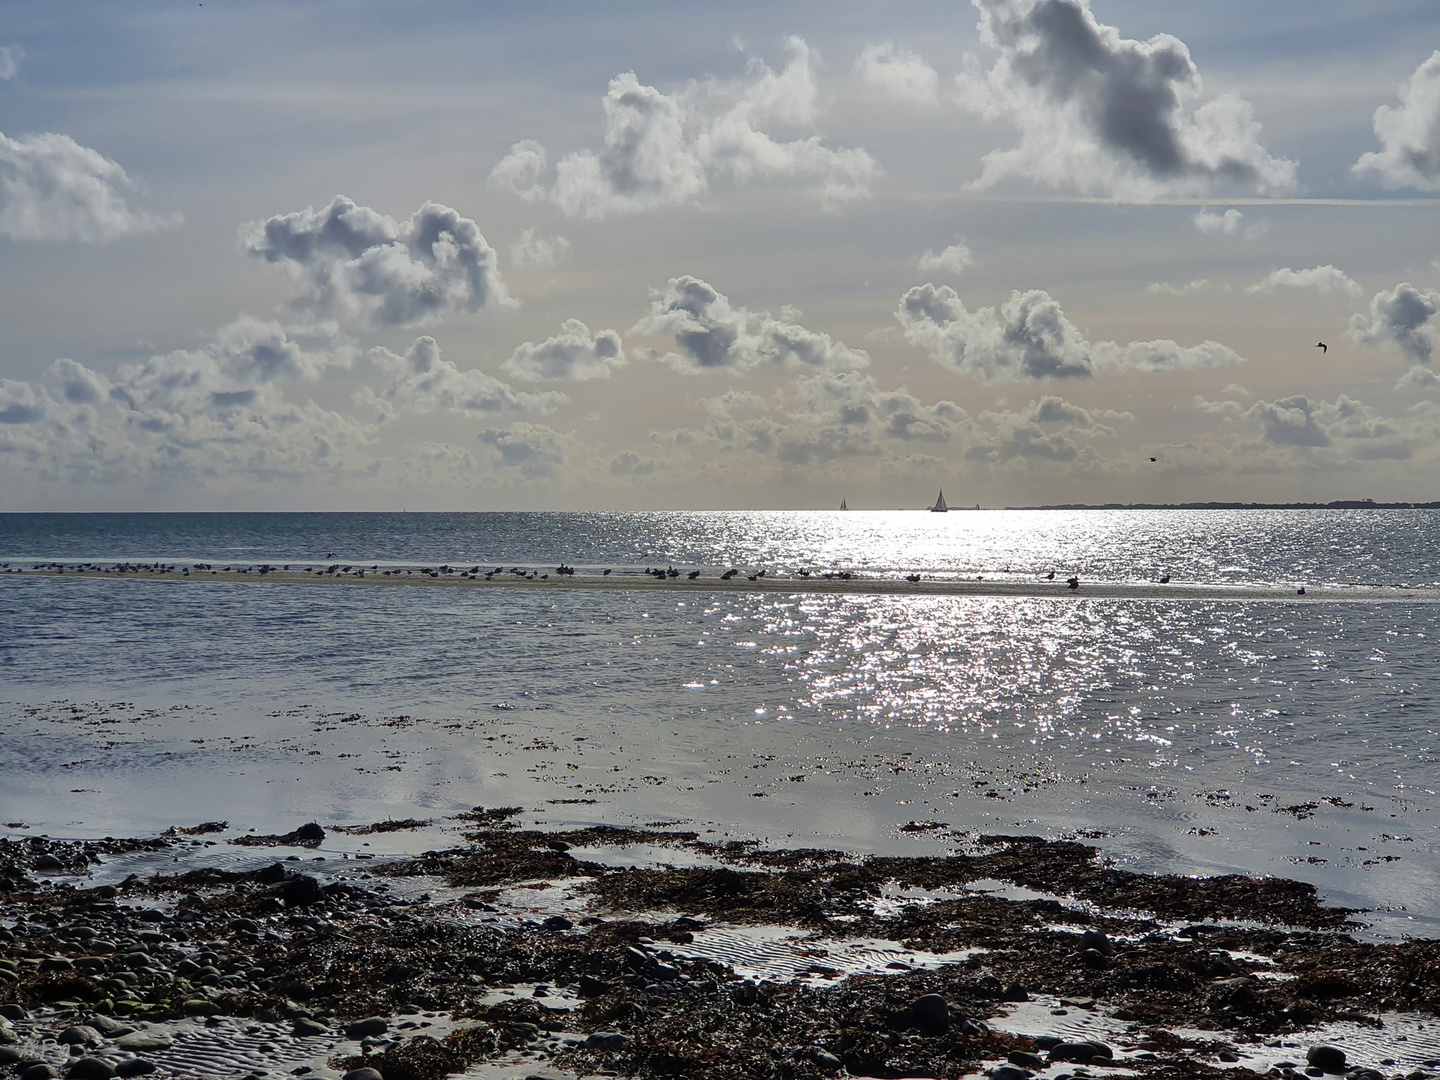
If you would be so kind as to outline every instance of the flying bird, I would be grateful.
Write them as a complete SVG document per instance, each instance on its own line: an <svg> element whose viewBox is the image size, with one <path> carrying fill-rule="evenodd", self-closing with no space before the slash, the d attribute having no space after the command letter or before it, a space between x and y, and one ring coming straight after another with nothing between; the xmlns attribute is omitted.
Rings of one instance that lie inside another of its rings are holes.
<svg viewBox="0 0 1440 1080"><path fill-rule="evenodd" d="M1154 456L1150 456L1152 457L1149 457L1149 461L1153 463L1157 462L1158 458Z"/></svg>
<svg viewBox="0 0 1440 1080"><path fill-rule="evenodd" d="M1321 348L1323 353L1328 353L1328 346L1323 342L1317 342L1316 347Z"/></svg>

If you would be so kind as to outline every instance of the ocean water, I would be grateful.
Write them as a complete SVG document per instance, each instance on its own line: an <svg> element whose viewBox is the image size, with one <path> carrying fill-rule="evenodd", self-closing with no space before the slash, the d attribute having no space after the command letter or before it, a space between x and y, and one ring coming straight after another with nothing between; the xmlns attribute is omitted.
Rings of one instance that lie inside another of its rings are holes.
<svg viewBox="0 0 1440 1080"><path fill-rule="evenodd" d="M0 515L0 562L23 568L44 561L326 562L609 567L617 584L653 565L791 573L799 569L1033 580L1053 569L1092 580L1193 582L1231 586L1233 599L1097 599L1080 596L931 596L757 593L338 587L0 574L0 817L15 834L122 835L215 819L262 832L413 816L436 820L473 805L521 804L540 823L681 821L718 834L873 851L943 851L989 831L1087 837L1118 863L1144 871L1266 873L1312 881L1330 901L1363 908L1376 935L1440 935L1440 602L1440 515L1429 511L1040 511L833 513L250 515ZM1346 585L1345 601L1301 604L1247 596L1249 586ZM1411 601L1368 599L1370 586L1410 587ZM390 846L441 842L424 831L387 837Z"/></svg>

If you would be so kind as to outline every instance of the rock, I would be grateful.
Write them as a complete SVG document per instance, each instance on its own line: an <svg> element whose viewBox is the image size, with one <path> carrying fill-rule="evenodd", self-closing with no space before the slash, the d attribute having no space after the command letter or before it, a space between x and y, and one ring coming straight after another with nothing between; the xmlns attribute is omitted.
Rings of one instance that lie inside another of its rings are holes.
<svg viewBox="0 0 1440 1080"><path fill-rule="evenodd" d="M1012 1051L1007 1056L1007 1061L1011 1064L1033 1071L1040 1071L1046 1067L1046 1063L1040 1055L1024 1051Z"/></svg>
<svg viewBox="0 0 1440 1080"><path fill-rule="evenodd" d="M317 844L323 842L325 838L325 831L317 822L309 822L295 830L294 835L300 842L308 844Z"/></svg>
<svg viewBox="0 0 1440 1080"><path fill-rule="evenodd" d="M1008 1002L1024 1002L1029 1000L1029 992L1027 988L1020 984L1012 984L1004 988L1001 1000Z"/></svg>
<svg viewBox="0 0 1440 1080"><path fill-rule="evenodd" d="M45 853L40 855L34 860L33 869L44 872L56 872L65 870L65 864L53 854Z"/></svg>
<svg viewBox="0 0 1440 1080"><path fill-rule="evenodd" d="M812 1050L811 1055L813 1061L820 1070L826 1072L838 1072L843 1066L842 1059L822 1048L817 1047Z"/></svg>
<svg viewBox="0 0 1440 1080"><path fill-rule="evenodd" d="M1087 1040L1085 1041L1067 1041L1056 1044L1049 1052L1049 1061L1054 1062L1069 1062L1079 1064L1088 1064L1098 1059L1109 1062L1113 1057L1113 1050L1107 1045L1097 1041Z"/></svg>
<svg viewBox="0 0 1440 1080"><path fill-rule="evenodd" d="M27 1013L23 1006L12 1003L8 1003L4 1005L0 1005L0 1017L10 1020L22 1020L27 1018Z"/></svg>
<svg viewBox="0 0 1440 1080"><path fill-rule="evenodd" d="M60 1075L55 1068L44 1062L31 1065L23 1069L19 1075L19 1080L53 1080Z"/></svg>
<svg viewBox="0 0 1440 1080"><path fill-rule="evenodd" d="M1386 1080L1385 1075L1375 1068L1362 1067L1349 1070L1345 1075L1345 1080Z"/></svg>
<svg viewBox="0 0 1440 1080"><path fill-rule="evenodd" d="M57 1036L57 1042L66 1045L95 1046L100 1044L103 1040L99 1031L87 1025L73 1025L61 1031Z"/></svg>
<svg viewBox="0 0 1440 1080"><path fill-rule="evenodd" d="M910 1025L928 1034L941 1034L948 1029L950 1020L948 1004L940 994L927 994L911 1002L908 1011Z"/></svg>
<svg viewBox="0 0 1440 1080"><path fill-rule="evenodd" d="M189 1016L218 1016L221 1011L220 1005L215 1002L205 998L192 998L184 1001L181 1007L183 1012Z"/></svg>
<svg viewBox="0 0 1440 1080"><path fill-rule="evenodd" d="M574 925L572 921L561 915L554 915L545 919L541 925L544 930L551 931L564 931L572 929Z"/></svg>
<svg viewBox="0 0 1440 1080"><path fill-rule="evenodd" d="M991 1080L1029 1080L1034 1075L1031 1071L1007 1064L995 1067L990 1074Z"/></svg>
<svg viewBox="0 0 1440 1080"><path fill-rule="evenodd" d="M97 1057L83 1056L70 1063L66 1075L77 1080L109 1080L116 1076L116 1070L109 1062Z"/></svg>
<svg viewBox="0 0 1440 1080"><path fill-rule="evenodd" d="M1316 1044L1307 1051L1306 1060L1309 1065L1330 1074L1343 1074L1346 1070L1346 1056L1345 1051L1337 1047L1324 1044Z"/></svg>
<svg viewBox="0 0 1440 1080"><path fill-rule="evenodd" d="M607 1050L618 1049L628 1041L628 1037L622 1033L616 1032L594 1032L587 1037L582 1044L585 1048Z"/></svg>
<svg viewBox="0 0 1440 1080"><path fill-rule="evenodd" d="M299 1037L315 1036L325 1034L328 1030L327 1025L309 1017L297 1017L294 1021L292 1028L292 1034Z"/></svg>
<svg viewBox="0 0 1440 1080"><path fill-rule="evenodd" d="M383 1080L383 1076L378 1070L368 1067L363 1067L358 1069L352 1070L344 1074L343 1080Z"/></svg>
<svg viewBox="0 0 1440 1080"><path fill-rule="evenodd" d="M1093 949L1108 957L1114 955L1115 947L1113 943L1104 932L1097 929L1092 928L1085 930L1081 936L1081 950Z"/></svg>
<svg viewBox="0 0 1440 1080"><path fill-rule="evenodd" d="M10 1046L0 1046L0 1065L7 1065L16 1064L25 1059L24 1055L19 1051Z"/></svg>
<svg viewBox="0 0 1440 1080"><path fill-rule="evenodd" d="M1080 957L1083 964L1087 967L1097 969L1103 969L1109 966L1109 960L1105 953L1093 948L1087 948L1081 952Z"/></svg>
<svg viewBox="0 0 1440 1080"><path fill-rule="evenodd" d="M388 1029L388 1021L382 1017L375 1016L352 1022L344 1026L343 1031L348 1038L355 1039L378 1036L385 1033Z"/></svg>
<svg viewBox="0 0 1440 1080"><path fill-rule="evenodd" d="M157 1033L136 1032L120 1037L117 1042L117 1046L122 1050L134 1053L141 1052L166 1050L173 1046L173 1040L165 1035Z"/></svg>
<svg viewBox="0 0 1440 1080"><path fill-rule="evenodd" d="M153 1061L140 1057L132 1057L123 1059L116 1064L116 1076L127 1077L145 1075L157 1071L158 1067Z"/></svg>
<svg viewBox="0 0 1440 1080"><path fill-rule="evenodd" d="M0 1045L10 1044L18 1041L18 1036L14 1029L0 1021Z"/></svg>
<svg viewBox="0 0 1440 1080"><path fill-rule="evenodd" d="M108 1038L117 1038L131 1032L135 1029L108 1016L97 1014L87 1020L87 1025L93 1028Z"/></svg>
<svg viewBox="0 0 1440 1080"><path fill-rule="evenodd" d="M583 998L598 997L610 991L611 985L607 981L588 975L582 975L578 982L578 995Z"/></svg>
<svg viewBox="0 0 1440 1080"><path fill-rule="evenodd" d="M316 878L306 875L298 875L284 882L278 891L282 900L287 907L308 906L320 901L323 897L322 887Z"/></svg>

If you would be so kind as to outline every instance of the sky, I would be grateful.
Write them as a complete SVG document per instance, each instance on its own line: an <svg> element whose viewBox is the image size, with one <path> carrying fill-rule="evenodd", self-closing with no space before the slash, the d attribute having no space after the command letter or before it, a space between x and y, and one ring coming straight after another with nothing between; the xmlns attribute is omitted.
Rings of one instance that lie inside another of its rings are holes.
<svg viewBox="0 0 1440 1080"><path fill-rule="evenodd" d="M1432 0L979 0L651 2L76 2L9 0L0 17L0 511L676 509L926 507L941 487L951 505L1440 498L1440 10Z"/></svg>

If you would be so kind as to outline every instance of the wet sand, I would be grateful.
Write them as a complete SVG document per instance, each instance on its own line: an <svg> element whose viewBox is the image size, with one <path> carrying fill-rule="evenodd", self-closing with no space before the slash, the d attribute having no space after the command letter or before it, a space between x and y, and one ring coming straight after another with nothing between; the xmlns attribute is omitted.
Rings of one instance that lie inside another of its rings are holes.
<svg viewBox="0 0 1440 1080"><path fill-rule="evenodd" d="M606 575L592 573L558 574L537 569L531 577L510 572L470 575L453 568L447 573L400 569L391 571L365 569L342 573L319 568L303 570L202 570L133 568L123 571L93 566L67 567L5 571L26 578L82 577L124 581L421 587L425 588L595 591L866 595L934 597L938 596L1202 602L1217 601L1288 603L1440 603L1440 589L1371 586L1305 586L1302 594L1298 587L1193 583L1117 582L1081 578L1077 588L1070 588L1064 578L1031 580L1003 577L968 579L929 577L915 583L899 577L853 575L842 577L768 575L752 581L742 574L725 581L716 571L696 577L659 578L631 571Z"/></svg>

